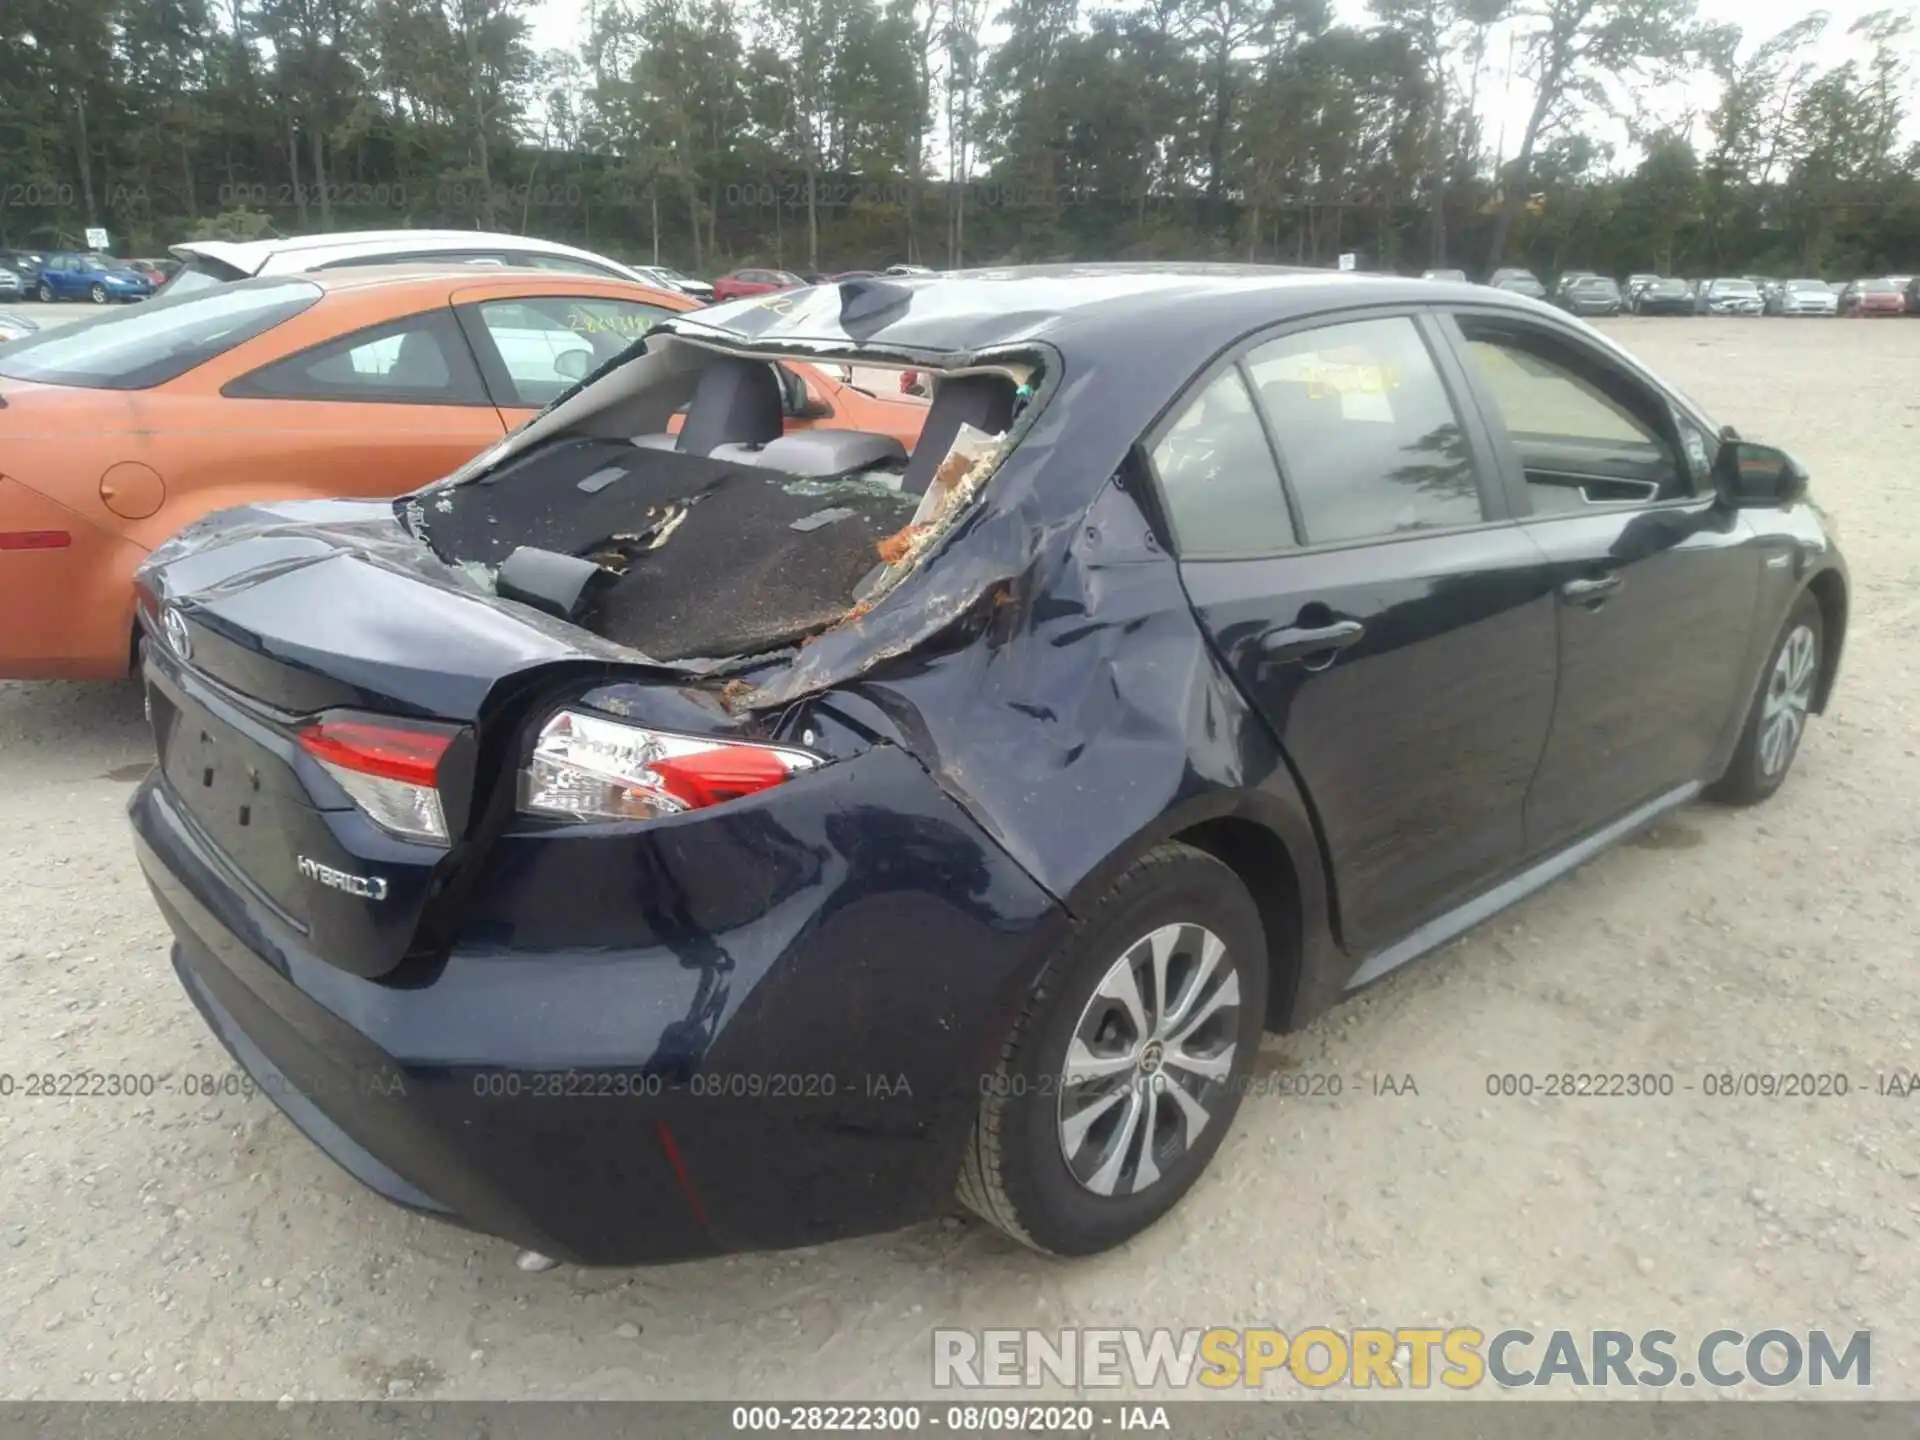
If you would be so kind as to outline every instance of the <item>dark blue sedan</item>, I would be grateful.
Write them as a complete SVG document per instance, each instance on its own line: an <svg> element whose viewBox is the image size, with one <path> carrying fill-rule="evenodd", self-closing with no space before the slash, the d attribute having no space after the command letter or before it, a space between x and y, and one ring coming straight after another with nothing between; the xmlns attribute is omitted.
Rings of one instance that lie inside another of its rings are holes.
<svg viewBox="0 0 1920 1440"><path fill-rule="evenodd" d="M816 1242L936 1215L955 1196L1017 1240L1062 1255L1116 1246L1176 1205L1228 1135L1264 1031L1292 1028L1702 794L1745 805L1775 792L1833 687L1849 609L1847 572L1791 456L1735 437L1585 324L1531 300L1459 283L1249 267L1069 266L843 280L671 317L457 474L396 502L270 502L214 515L154 551L138 580L146 694L160 762L129 805L140 862L170 929L182 987L239 1064L341 1166L394 1201L564 1257L612 1264ZM932 393L917 443L843 428L791 384L799 362L920 371Z"/></svg>
<svg viewBox="0 0 1920 1440"><path fill-rule="evenodd" d="M96 304L142 300L153 294L154 286L148 277L99 253L62 253L48 256L42 265L37 278L37 298L43 302L62 300L89 300Z"/></svg>

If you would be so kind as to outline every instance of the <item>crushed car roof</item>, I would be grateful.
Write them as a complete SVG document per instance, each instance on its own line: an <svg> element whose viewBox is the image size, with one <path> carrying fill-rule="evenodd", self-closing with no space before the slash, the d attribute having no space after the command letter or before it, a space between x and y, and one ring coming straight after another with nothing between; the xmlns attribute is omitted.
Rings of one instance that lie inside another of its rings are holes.
<svg viewBox="0 0 1920 1440"><path fill-rule="evenodd" d="M1119 345L1137 353L1143 341L1177 361L1193 346L1221 346L1247 331L1293 317L1352 306L1451 300L1529 308L1522 300L1482 287L1393 276L1271 266L1167 262L985 268L926 276L886 276L828 284L729 302L678 318L671 327L692 337L715 330L740 343L800 348L856 346L929 353L978 352L1038 343L1090 357Z"/></svg>

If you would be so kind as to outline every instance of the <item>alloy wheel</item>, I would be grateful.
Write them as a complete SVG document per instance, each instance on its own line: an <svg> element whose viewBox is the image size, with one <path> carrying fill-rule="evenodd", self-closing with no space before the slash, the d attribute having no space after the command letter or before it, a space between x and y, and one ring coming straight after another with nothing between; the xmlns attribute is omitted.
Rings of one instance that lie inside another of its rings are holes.
<svg viewBox="0 0 1920 1440"><path fill-rule="evenodd" d="M1759 757L1762 773L1769 778L1782 774L1796 751L1810 708L1818 659L1818 644L1810 626L1798 625L1786 637L1769 677L1762 710Z"/></svg>
<svg viewBox="0 0 1920 1440"><path fill-rule="evenodd" d="M1212 1121L1231 1074L1240 1024L1241 984L1224 942L1201 924L1175 923L1157 928L1131 945L1113 964L1089 998L1074 1028L1064 1063L1058 1109L1059 1144L1069 1170L1084 1188L1102 1196L1134 1195L1151 1187L1186 1153Z"/></svg>
<svg viewBox="0 0 1920 1440"><path fill-rule="evenodd" d="M94 304L105 304L108 297L103 284L95 283L90 290L90 298Z"/></svg>

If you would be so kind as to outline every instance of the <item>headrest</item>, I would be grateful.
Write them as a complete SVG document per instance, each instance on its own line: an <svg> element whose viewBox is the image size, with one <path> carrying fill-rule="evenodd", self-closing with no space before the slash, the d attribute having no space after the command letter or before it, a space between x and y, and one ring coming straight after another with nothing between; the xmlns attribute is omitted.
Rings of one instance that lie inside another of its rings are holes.
<svg viewBox="0 0 1920 1440"><path fill-rule="evenodd" d="M681 452L705 457L716 445L765 443L778 438L784 429L784 402L778 378L769 363L717 355L701 371L675 448Z"/></svg>
<svg viewBox="0 0 1920 1440"><path fill-rule="evenodd" d="M1017 390L1012 380L1004 375L980 374L937 379L929 411L903 476L902 490L910 494L924 494L941 460L946 456L963 423L991 435L1002 434L1011 427Z"/></svg>

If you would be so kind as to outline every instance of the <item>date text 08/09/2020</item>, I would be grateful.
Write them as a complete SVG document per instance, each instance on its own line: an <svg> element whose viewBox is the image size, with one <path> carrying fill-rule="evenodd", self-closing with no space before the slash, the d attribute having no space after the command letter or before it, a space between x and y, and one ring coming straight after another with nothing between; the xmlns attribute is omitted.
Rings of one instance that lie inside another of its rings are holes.
<svg viewBox="0 0 1920 1440"><path fill-rule="evenodd" d="M965 1435L1039 1434L1054 1433L1085 1435L1106 1428L1121 1431L1168 1431L1173 1428L1164 1406L1149 1404L1039 1404L964 1404L939 1407L914 1404L840 1404L736 1405L729 1414L730 1429L736 1432L878 1433L892 1435L928 1431Z"/></svg>

